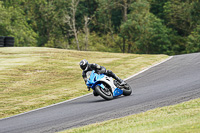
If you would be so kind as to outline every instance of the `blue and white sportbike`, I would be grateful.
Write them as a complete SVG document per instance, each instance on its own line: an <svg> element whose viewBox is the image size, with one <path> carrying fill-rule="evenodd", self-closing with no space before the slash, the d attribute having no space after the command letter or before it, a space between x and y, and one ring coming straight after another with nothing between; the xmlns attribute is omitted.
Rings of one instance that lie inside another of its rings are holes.
<svg viewBox="0 0 200 133"><path fill-rule="evenodd" d="M131 94L132 92L132 90L130 86L126 83L125 85L121 86L120 87L120 83L116 80L112 80L114 79L111 77L109 77L104 74L98 74L93 70L94 71L89 71L86 73L87 77L87 81L86 84L88 87L93 89L96 94L96 96L99 95L103 98L107 100L110 100L121 95L127 96Z"/></svg>

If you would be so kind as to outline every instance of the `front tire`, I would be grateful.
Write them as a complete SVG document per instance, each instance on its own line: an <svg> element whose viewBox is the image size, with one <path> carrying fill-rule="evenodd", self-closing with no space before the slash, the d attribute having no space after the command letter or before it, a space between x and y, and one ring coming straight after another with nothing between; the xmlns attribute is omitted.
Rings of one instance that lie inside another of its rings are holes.
<svg viewBox="0 0 200 133"><path fill-rule="evenodd" d="M113 95L109 88L107 88L105 87L104 89L98 85L96 85L95 89L96 93L97 93L103 98L106 100L112 100L113 99Z"/></svg>

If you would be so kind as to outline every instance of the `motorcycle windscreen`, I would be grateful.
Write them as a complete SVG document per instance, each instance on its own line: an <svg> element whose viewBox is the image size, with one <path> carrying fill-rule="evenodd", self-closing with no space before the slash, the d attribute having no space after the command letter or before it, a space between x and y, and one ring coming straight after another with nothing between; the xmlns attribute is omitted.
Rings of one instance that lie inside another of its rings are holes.
<svg viewBox="0 0 200 133"><path fill-rule="evenodd" d="M91 75L92 71L88 71L86 74L87 81L88 79L89 81L89 79Z"/></svg>
<svg viewBox="0 0 200 133"><path fill-rule="evenodd" d="M94 71L88 71L86 74L87 80L87 84L94 84L95 80L95 75Z"/></svg>

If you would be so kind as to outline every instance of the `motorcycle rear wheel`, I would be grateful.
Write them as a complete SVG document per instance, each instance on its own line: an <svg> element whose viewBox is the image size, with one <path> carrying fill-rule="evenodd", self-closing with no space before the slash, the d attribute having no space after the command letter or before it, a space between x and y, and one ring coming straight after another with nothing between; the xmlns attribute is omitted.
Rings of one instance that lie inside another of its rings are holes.
<svg viewBox="0 0 200 133"><path fill-rule="evenodd" d="M128 83L126 83L125 87L123 89L123 94L124 96L128 96L131 95L132 91L132 89Z"/></svg>
<svg viewBox="0 0 200 133"><path fill-rule="evenodd" d="M113 99L113 95L109 88L107 88L105 87L104 89L98 85L95 87L96 94L97 93L103 98L106 100L112 100Z"/></svg>

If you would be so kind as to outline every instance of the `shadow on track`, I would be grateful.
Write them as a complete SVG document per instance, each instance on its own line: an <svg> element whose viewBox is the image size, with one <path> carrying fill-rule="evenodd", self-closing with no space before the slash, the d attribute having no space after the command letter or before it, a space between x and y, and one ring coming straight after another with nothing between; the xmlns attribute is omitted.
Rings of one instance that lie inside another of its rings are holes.
<svg viewBox="0 0 200 133"><path fill-rule="evenodd" d="M87 100L81 101L74 101L69 104L88 104L101 103L105 103L112 102L116 100L126 98L130 96L122 96L116 97L111 100L106 100L104 99L99 96L98 95L98 99L93 99L86 101Z"/></svg>

